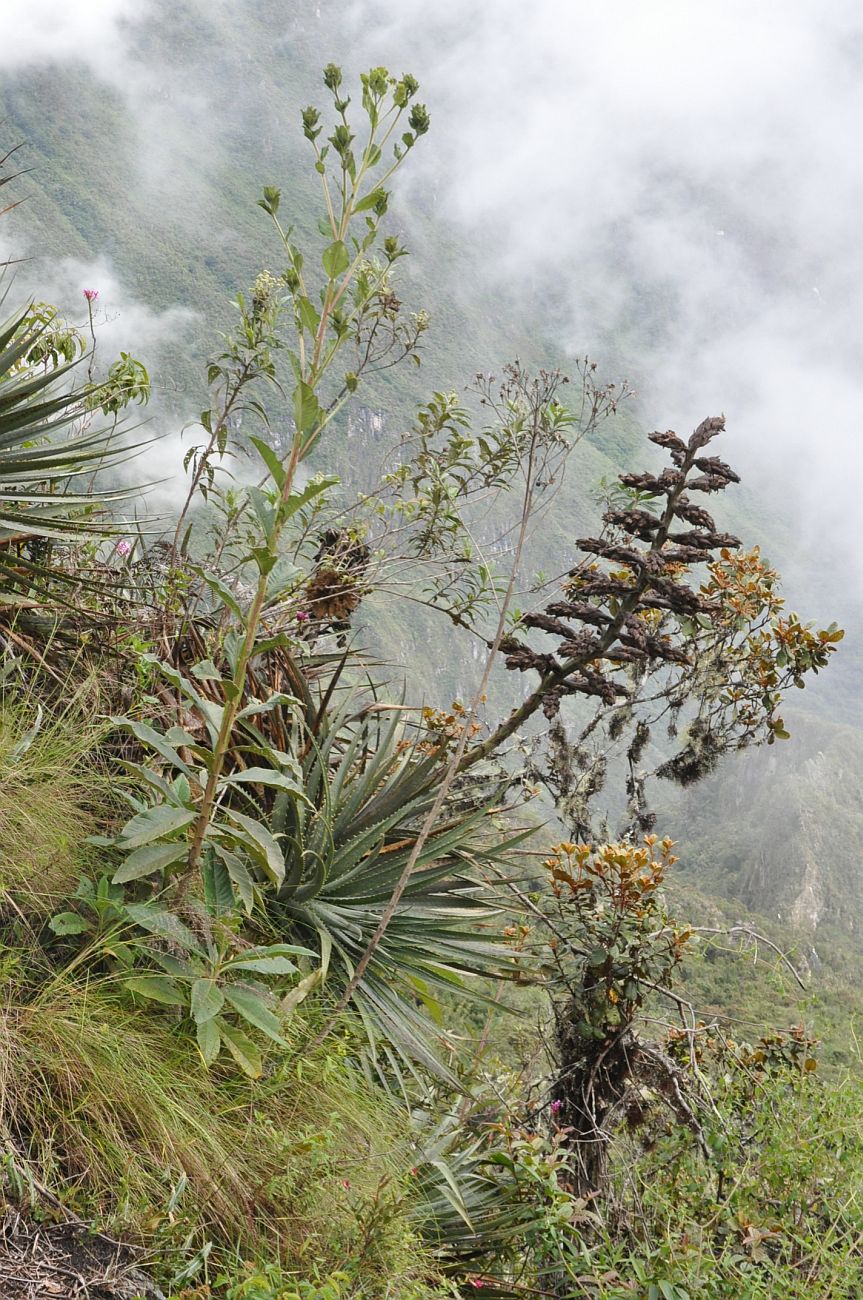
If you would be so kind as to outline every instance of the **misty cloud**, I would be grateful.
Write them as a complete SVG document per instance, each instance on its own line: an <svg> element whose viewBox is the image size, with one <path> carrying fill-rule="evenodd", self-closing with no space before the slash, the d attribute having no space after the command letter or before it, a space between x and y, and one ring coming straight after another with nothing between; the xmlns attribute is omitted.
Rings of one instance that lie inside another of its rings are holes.
<svg viewBox="0 0 863 1300"><path fill-rule="evenodd" d="M0 46L0 76L8 79L35 69L57 67L65 70L81 68L124 103L138 140L137 161L141 186L171 200L177 209L182 191L177 174L185 173L187 195L193 191L193 182L202 156L215 166L218 150L218 128L210 119L207 92L193 82L181 51L176 49L171 64L141 56L148 30L156 27L167 32L179 13L163 0L78 0L63 6L52 0L7 0L3 15L15 37ZM222 4L215 0L207 7L210 14L220 9Z"/></svg>
<svg viewBox="0 0 863 1300"><path fill-rule="evenodd" d="M460 222L496 276L535 286L545 295L573 352L612 353L637 384L645 423L687 429L705 415L725 410L729 423L728 448L751 482L767 492L769 465L780 456L782 480L807 514L829 495L833 541L847 540L841 517L856 519L863 397L863 249L860 232L863 180L858 144L863 124L863 16L856 5L734 1L711 7L671 0L656 4L502 0L494 4L456 0L364 0L353 7L357 33L364 33L366 58L413 68L433 113L433 131L410 167L436 186L438 209Z"/></svg>
<svg viewBox="0 0 863 1300"><path fill-rule="evenodd" d="M110 84L122 84L123 72L128 69L128 39L131 25L147 14L148 6L144 0L77 0L67 5L57 4L55 0L6 0L3 17L7 35L0 56L0 70L14 72L43 64L81 62Z"/></svg>
<svg viewBox="0 0 863 1300"><path fill-rule="evenodd" d="M728 451L769 509L779 510L783 496L770 485L771 464L781 459L781 492L790 492L804 529L825 527L818 506L828 498L831 540L863 550L842 520L855 520L863 386L863 248L859 231L863 184L858 145L863 120L863 14L847 0L817 7L806 0L731 0L713 8L675 0L646 5L636 0L533 0L322 0L301 18L318 42L320 63L331 57L416 71L434 124L400 181L403 203L433 194L438 213L460 224L493 278L524 290L527 318L537 311L573 354L591 351L615 377L625 373L639 389L639 416L647 425L691 427L705 414L725 410L729 424ZM81 62L128 104L139 133L141 184L164 197L164 213L199 220L193 186L222 162L230 113L254 125L256 88L243 76L243 13L222 0L201 10L192 27L220 54L216 81L194 64L195 42L153 67L140 57L146 24L166 37L179 17L163 0L84 0L60 10L46 0L11 0L15 39L0 50L0 72L15 73L37 65ZM291 42L295 18L272 31L273 49ZM280 120L281 107L259 108L268 121Z"/></svg>

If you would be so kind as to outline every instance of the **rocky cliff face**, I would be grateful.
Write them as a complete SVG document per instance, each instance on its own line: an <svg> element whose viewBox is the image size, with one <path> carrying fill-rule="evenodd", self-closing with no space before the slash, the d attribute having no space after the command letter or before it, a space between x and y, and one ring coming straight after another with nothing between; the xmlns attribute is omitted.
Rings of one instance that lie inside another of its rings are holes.
<svg viewBox="0 0 863 1300"><path fill-rule="evenodd" d="M725 897L737 899L756 912L770 916L794 929L816 933L825 926L853 934L863 925L863 819L859 791L863 776L863 738L857 730L807 715L788 716L792 741L728 760L718 774L682 798L674 820L686 831L679 837L682 865L703 887Z"/></svg>
<svg viewBox="0 0 863 1300"><path fill-rule="evenodd" d="M394 448L397 437L385 410L360 404L350 406L347 421L347 441L346 462L342 471L342 477L346 486L352 493L371 493L380 490L382 475L396 468L399 462L398 455Z"/></svg>

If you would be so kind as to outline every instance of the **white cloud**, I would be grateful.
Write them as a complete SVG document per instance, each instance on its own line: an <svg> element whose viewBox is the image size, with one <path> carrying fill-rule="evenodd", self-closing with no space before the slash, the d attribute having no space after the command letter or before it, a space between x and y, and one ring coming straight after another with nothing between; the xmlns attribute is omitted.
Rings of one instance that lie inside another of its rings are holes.
<svg viewBox="0 0 863 1300"><path fill-rule="evenodd" d="M146 15L148 5L142 0L76 0L65 4L52 0L4 0L3 15L6 36L0 49L0 69L12 72L40 64L82 62L107 81L118 82L127 64L127 41L131 25Z"/></svg>
<svg viewBox="0 0 863 1300"><path fill-rule="evenodd" d="M13 268L13 279L2 286L9 293L4 315L23 305L30 297L57 307L62 317L80 330L89 343L89 320L84 288L98 291L93 314L96 343L96 377L100 377L124 350L147 366L154 392L149 407L131 406L123 421L130 426L140 425L140 437L153 440L141 457L129 462L128 474L131 481L158 485L147 491L142 503L149 512L170 515L184 499L187 479L181 462L193 435L179 432L185 422L169 412L176 402L164 402L162 360L175 353L192 330L201 330L201 321L196 312L175 305L163 310L155 310L132 293L105 258L83 259L66 258L50 263L26 259ZM12 249L0 239L0 264Z"/></svg>
<svg viewBox="0 0 863 1300"><path fill-rule="evenodd" d="M863 10L846 0L819 7L804 0L729 0L711 7L684 0L532 0L435 0L355 0L355 31L364 35L366 58L415 71L432 112L432 132L409 166L434 178L439 208L458 219L499 277L548 286L550 303L565 303L559 328L574 352L616 345L637 375L643 419L652 426L690 428L704 415L724 410L729 420L728 453L776 507L782 499L769 477L777 460L782 492L792 493L802 523L863 554L856 527L863 405L863 173L857 146L863 132ZM830 514L814 512L829 492Z"/></svg>

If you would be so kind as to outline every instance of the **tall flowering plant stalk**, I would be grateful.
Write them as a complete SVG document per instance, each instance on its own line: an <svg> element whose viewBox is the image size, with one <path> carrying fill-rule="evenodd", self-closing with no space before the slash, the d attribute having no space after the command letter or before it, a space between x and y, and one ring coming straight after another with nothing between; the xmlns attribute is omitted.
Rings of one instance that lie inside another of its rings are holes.
<svg viewBox="0 0 863 1300"><path fill-rule="evenodd" d="M327 243L315 261L306 257L279 220L280 191L267 188L260 204L273 220L290 263L283 280L293 312L296 349L289 351L294 380L292 399L294 431L287 459L282 463L263 440L253 440L269 474L270 486L257 494L255 505L263 541L251 554L259 575L251 602L242 613L244 628L234 661L202 795L192 827L183 883L186 888L198 873L230 742L240 709L249 664L255 650L271 572L278 561L280 539L291 517L327 484L323 479L301 492L295 491L297 472L350 392L357 387L357 372L345 373L327 402L324 390L344 345L387 308L384 296L391 266L404 252L393 236L384 240L384 259L376 265L369 260L390 198L385 185L429 124L425 107L411 103L419 86L409 75L397 81L379 67L362 76L362 103L369 131L361 148L346 116L350 101L341 95L342 73L335 65L326 67L323 80L332 97L337 122L325 146L318 143L323 130L319 109L311 107L303 112L303 130L314 149L326 210ZM406 115L408 129L392 140Z"/></svg>
<svg viewBox="0 0 863 1300"><path fill-rule="evenodd" d="M278 744L260 728L261 716L278 708L303 736L310 734L308 692L303 680L291 680L290 693L271 691L258 700L251 663L275 644L263 627L265 610L278 584L286 533L336 480L318 475L300 485L300 468L367 372L414 352L426 320L418 316L403 324L391 283L394 265L406 252L395 237L381 233L389 201L388 181L430 124L412 77L393 78L381 67L361 76L362 132L354 132L339 68L329 65L323 79L332 99L333 120L326 140L320 110L309 107L301 115L322 187L321 243L301 249L290 226L281 224L279 190L266 187L259 202L274 224L287 265L281 276L262 271L248 299L239 298L240 325L207 376L217 398L201 420L207 439L187 457L192 486L169 552L171 573L187 548L190 508L196 494L208 497L237 415L252 412L266 428L267 410L253 392L260 379L282 387L277 359L288 356L293 429L284 455L265 436L250 436L249 445L266 473L256 486L248 486L242 510L244 534L234 551L243 572L252 576L251 590L243 596L212 569L192 565L201 585L216 601L219 631L213 659L179 667L145 654L149 672L162 677L181 704L176 725L163 730L135 718L116 719L151 756L150 764L131 764L150 793L134 802L134 814L112 841L124 856L111 882L111 905L139 936L124 977L132 994L169 1002L189 1013L204 1061L214 1060L223 1041L247 1073L258 1073L259 1060L236 1016L273 1038L279 1020L321 977L312 970L287 994L280 980L298 973L285 959L284 945L266 946L268 914L285 887L290 845L270 816L272 801L288 824L290 808L310 807L301 750L288 735ZM216 981L251 932L256 942L255 970L277 980L268 986L244 976L230 1016L209 1014L218 997L188 1001L186 984ZM141 902L127 902L125 888L145 879L156 886ZM165 939L174 944L173 970L165 968ZM347 350L355 360L350 367L340 361Z"/></svg>

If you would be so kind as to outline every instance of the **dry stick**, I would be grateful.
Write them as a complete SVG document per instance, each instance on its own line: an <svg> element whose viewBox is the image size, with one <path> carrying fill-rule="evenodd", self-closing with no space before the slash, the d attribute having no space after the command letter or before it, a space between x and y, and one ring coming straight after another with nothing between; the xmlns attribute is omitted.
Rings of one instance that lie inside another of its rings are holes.
<svg viewBox="0 0 863 1300"><path fill-rule="evenodd" d="M188 492L177 523L171 549L171 564L175 566L182 528L210 458L251 373L251 363L247 360L234 380L233 389L229 383L226 387L223 407L206 445L203 449L196 465Z"/></svg>
<svg viewBox="0 0 863 1300"><path fill-rule="evenodd" d="M730 938L739 937L755 940L757 960L757 946L759 942L774 951L791 974L801 989L806 991L807 985L795 967L786 953L773 942L748 925L736 925L729 928L721 927L694 927L694 932L700 934L713 934L726 935Z"/></svg>
<svg viewBox="0 0 863 1300"><path fill-rule="evenodd" d="M466 718L464 727L446 769L435 800L424 821L409 857L376 929L352 976L329 1019L310 1045L313 1049L324 1041L336 1024L339 1016L349 1003L398 908L401 898L445 803L455 779L461 768L470 729ZM535 420L528 462L520 527L508 584L500 610L496 631L486 660L482 678L468 709L468 718L475 718L486 692L497 653L504 635L508 610L515 590L523 547L531 514L534 493L533 468L539 429Z"/></svg>

